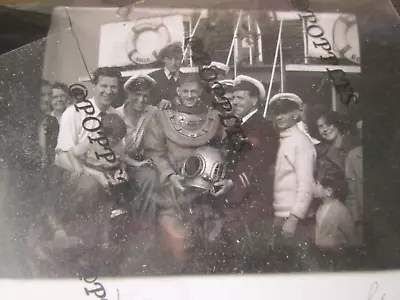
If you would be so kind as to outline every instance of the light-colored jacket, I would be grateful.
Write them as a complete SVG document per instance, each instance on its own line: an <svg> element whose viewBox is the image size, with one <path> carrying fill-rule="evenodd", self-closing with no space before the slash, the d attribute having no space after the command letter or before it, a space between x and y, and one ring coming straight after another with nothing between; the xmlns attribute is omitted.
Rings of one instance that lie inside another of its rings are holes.
<svg viewBox="0 0 400 300"><path fill-rule="evenodd" d="M318 209L316 217L316 230L315 245L321 248L333 250L341 247L352 246L357 243L357 235L353 219L350 212L345 205L336 199L329 203L323 203Z"/></svg>
<svg viewBox="0 0 400 300"><path fill-rule="evenodd" d="M348 180L349 186L349 194L346 200L346 204L352 214L354 221L360 222L363 221L363 162L362 147L355 147L349 154L346 163L346 176Z"/></svg>
<svg viewBox="0 0 400 300"><path fill-rule="evenodd" d="M313 198L314 172L316 161L316 156L313 144L303 131L298 126L294 126L280 133L280 144L276 160L274 186L274 205L275 216L280 217L288 217L292 214L302 219L308 216L309 208Z"/></svg>

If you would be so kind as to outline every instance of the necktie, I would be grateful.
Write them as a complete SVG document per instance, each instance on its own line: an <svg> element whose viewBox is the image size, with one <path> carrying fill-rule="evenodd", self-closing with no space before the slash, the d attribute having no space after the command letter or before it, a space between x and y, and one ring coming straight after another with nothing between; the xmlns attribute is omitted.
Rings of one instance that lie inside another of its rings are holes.
<svg viewBox="0 0 400 300"><path fill-rule="evenodd" d="M169 81L171 85L175 84L175 79L173 75L170 75L170 77Z"/></svg>

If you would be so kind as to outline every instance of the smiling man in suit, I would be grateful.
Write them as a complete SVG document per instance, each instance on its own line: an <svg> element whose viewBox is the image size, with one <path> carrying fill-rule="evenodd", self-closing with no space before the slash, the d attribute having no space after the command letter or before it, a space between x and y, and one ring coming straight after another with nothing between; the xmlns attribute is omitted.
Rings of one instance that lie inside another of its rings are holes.
<svg viewBox="0 0 400 300"><path fill-rule="evenodd" d="M241 125L247 137L251 143L251 151L234 151L230 149L228 153L230 162L229 169L229 176L234 184L233 189L226 195L221 203L225 203L223 210L225 215L225 231L230 242L229 251L233 251L232 255L237 258L235 266L243 264L244 271L252 270L252 265L257 265L258 270L266 270L267 266L266 253L272 232L273 172L276 155L279 143L279 137L270 121L266 120L258 109L260 102L265 100L265 89L260 81L245 75L238 75L233 82L221 81L226 88L226 97L232 99L233 114L241 121Z"/></svg>
<svg viewBox="0 0 400 300"><path fill-rule="evenodd" d="M183 56L182 49L182 45L179 41L165 46L159 53L159 60L164 63L164 67L147 74L155 80L157 84L151 94L149 104L160 108L164 108L168 107L177 94L178 80L182 73L180 69Z"/></svg>

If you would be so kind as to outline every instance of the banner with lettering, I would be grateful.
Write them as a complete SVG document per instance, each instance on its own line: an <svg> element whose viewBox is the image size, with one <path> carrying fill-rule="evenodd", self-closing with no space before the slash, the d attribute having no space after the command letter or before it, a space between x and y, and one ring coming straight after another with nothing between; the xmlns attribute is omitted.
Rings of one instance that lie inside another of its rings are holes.
<svg viewBox="0 0 400 300"><path fill-rule="evenodd" d="M183 42L184 36L184 28L182 15L171 15L169 16L144 18L134 21L110 23L101 26L100 32L99 59L99 66L128 66L133 64L138 65L144 65L156 62L159 51L168 44L175 42Z"/></svg>
<svg viewBox="0 0 400 300"><path fill-rule="evenodd" d="M360 51L358 27L356 17L357 16L350 14L315 13L315 18L305 18L306 22L306 31L307 41L308 57L318 58L321 56L325 57L330 56L326 53L330 51L336 55L338 59L346 59L350 62L360 64Z"/></svg>

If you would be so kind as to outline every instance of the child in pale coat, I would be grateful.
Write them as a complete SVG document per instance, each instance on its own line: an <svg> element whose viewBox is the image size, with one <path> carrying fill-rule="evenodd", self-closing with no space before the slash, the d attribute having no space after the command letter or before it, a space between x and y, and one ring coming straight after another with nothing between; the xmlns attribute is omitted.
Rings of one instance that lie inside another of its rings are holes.
<svg viewBox="0 0 400 300"><path fill-rule="evenodd" d="M330 259L331 267L343 265L346 254L347 249L357 244L357 236L354 221L350 212L346 206L339 199L343 184L342 175L337 172L332 172L316 184L314 191L315 197L321 199L322 202L318 209L316 216L316 227L315 244L321 251L323 256Z"/></svg>

